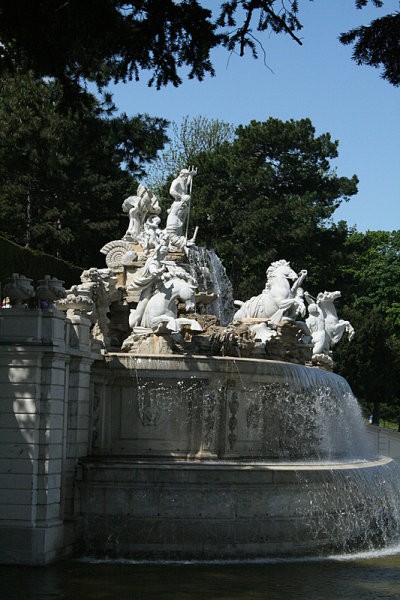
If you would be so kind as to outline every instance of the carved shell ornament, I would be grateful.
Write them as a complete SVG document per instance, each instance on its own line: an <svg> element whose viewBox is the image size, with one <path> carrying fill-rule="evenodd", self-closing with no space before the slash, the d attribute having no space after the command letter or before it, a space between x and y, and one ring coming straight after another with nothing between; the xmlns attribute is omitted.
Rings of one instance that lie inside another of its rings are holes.
<svg viewBox="0 0 400 600"><path fill-rule="evenodd" d="M118 269L123 270L123 263L122 259L128 251L132 250L132 245L130 242L122 240L115 240L106 244L100 251L102 254L106 255L105 260L108 267L113 270Z"/></svg>

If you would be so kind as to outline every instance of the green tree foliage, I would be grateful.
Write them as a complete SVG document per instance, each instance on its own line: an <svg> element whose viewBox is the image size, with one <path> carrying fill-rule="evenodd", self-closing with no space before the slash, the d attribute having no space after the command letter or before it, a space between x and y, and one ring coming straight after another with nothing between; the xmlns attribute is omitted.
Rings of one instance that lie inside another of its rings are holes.
<svg viewBox="0 0 400 600"><path fill-rule="evenodd" d="M365 233L352 231L345 242L342 262L337 265L341 280L341 287L345 304L341 311L341 315L350 320L356 329L356 336L350 344L340 344L335 351L335 361L339 372L348 379L350 384L366 409L373 414L374 422L378 424L380 416L392 419L400 410L400 231L369 231Z"/></svg>
<svg viewBox="0 0 400 600"><path fill-rule="evenodd" d="M340 35L339 39L343 44L348 45L353 44L353 53L352 58L359 65L368 65L377 68L382 68L382 78L388 81L395 86L400 86L400 12L396 11L379 18L375 19L367 26L360 26ZM367 5L368 0L356 0L357 8L361 8ZM384 3L380 0L371 0L376 7L382 7Z"/></svg>
<svg viewBox="0 0 400 600"><path fill-rule="evenodd" d="M24 274L36 281L40 280L46 275L50 275L64 281L64 287L68 288L77 283L79 279L82 269L62 260L58 259L53 256L22 247L0 236L0 255L4 258L0 262L0 282L2 283L14 273Z"/></svg>
<svg viewBox="0 0 400 600"><path fill-rule="evenodd" d="M369 231L365 233L353 231L345 243L345 256L341 267L343 279L347 284L346 297L354 308L366 314L370 311L377 310L389 324L393 331L400 335L400 231Z"/></svg>
<svg viewBox="0 0 400 600"><path fill-rule="evenodd" d="M98 251L102 244L122 234L119 219L123 197L136 189L135 177L144 173L144 163L153 158L166 140L165 132L166 122L162 119L153 119L146 115L129 118L125 115L114 116L114 108L109 100L102 103L86 92L79 106L67 109L63 103L63 92L59 83L55 81L43 82L29 73L1 78L0 111L0 234L20 244L55 255L83 266L99 263Z"/></svg>
<svg viewBox="0 0 400 600"><path fill-rule="evenodd" d="M348 228L347 222L343 221L335 223L329 221L318 226L315 231L314 235L304 249L304 264L308 270L306 285L308 291L314 296L319 292L323 290L347 290L347 284L344 273L341 266L346 265L348 260L346 243L353 230ZM342 306L340 310L342 313Z"/></svg>
<svg viewBox="0 0 400 600"><path fill-rule="evenodd" d="M179 124L175 122L172 123L172 132L170 141L166 149L162 151L154 162L150 165L146 183L150 189L157 192L164 184L171 173L178 172L192 163L194 158L200 153L204 152L215 151L224 143L233 140L235 129L233 125L217 119L212 119L202 116L190 117L185 115Z"/></svg>
<svg viewBox="0 0 400 600"><path fill-rule="evenodd" d="M317 136L310 120L306 119L284 122L270 117L266 122L253 121L247 126L238 127L233 141L224 143L215 151L198 155L195 163L199 171L194 183L191 223L200 225L199 242L203 245L214 247L224 262L237 297L244 298L261 290L265 282L265 269L271 261L281 258L290 259L296 268L305 268L307 258L312 252L314 242L323 245L323 238L328 239L329 234L321 230L342 200L347 199L357 191L357 178L339 177L331 167L330 160L336 158L338 142L331 140L329 133Z"/></svg>
<svg viewBox="0 0 400 600"><path fill-rule="evenodd" d="M273 0L228 0L221 3L221 11L217 21L218 26L229 27L230 32L222 37L222 43L231 51L239 51L240 56L244 55L246 49L250 49L254 59L258 57L257 47L259 42L254 35L254 31L263 32L286 33L299 44L303 44L296 34L303 27L298 19L298 0L290 0L284 3Z"/></svg>
<svg viewBox="0 0 400 600"><path fill-rule="evenodd" d="M78 86L82 78L94 81L100 86L106 85L110 80L123 81L139 78L140 71L147 70L151 73L149 83L160 87L168 83L181 84L180 69L186 67L189 78L203 79L206 73L215 74L210 59L211 48L222 44L233 50L239 45L241 55L247 46L256 54L251 22L254 13L258 14L257 30L289 33L293 37L300 25L296 18L297 1L289 0L287 9L275 0L251 2L246 0L223 2L214 15L197 0L185 0L181 2L170 0L137 0L129 2L118 0L36 0L21 0L17 3L3 2L0 26L0 39L3 44L0 66L9 70L15 64L34 70L38 76L51 76ZM236 12L244 19L243 23L236 27ZM232 33L226 31L224 26L235 29Z"/></svg>
<svg viewBox="0 0 400 600"><path fill-rule="evenodd" d="M335 362L337 371L349 381L353 391L358 398L367 413L372 414L374 423L379 424L380 418L394 419L400 415L400 339L394 332L387 319L376 309L365 312L347 308L346 315L351 321L356 330L356 334L351 343L340 343L335 352Z"/></svg>
<svg viewBox="0 0 400 600"><path fill-rule="evenodd" d="M170 82L177 86L181 81L177 69L183 66L189 67L188 77L203 78L206 72L213 72L209 57L210 49L220 42L220 38L215 32L215 26L210 20L210 12L194 0L175 2L171 0L141 0L129 2L118 0L39 0L22 0L17 3L3 1L0 25L0 38L4 46L1 65L8 70L16 64L32 70L39 76L52 76L66 82L78 84L82 78L94 81L100 86L104 86L111 80L138 79L140 70L150 70L152 74L150 81L159 87Z"/></svg>
<svg viewBox="0 0 400 600"><path fill-rule="evenodd" d="M51 76L62 82L69 96L76 94L84 80L95 81L100 88L112 81L138 80L143 71L149 73L149 84L159 87L169 84L180 85L182 72L190 78L203 79L206 74L215 74L209 52L218 45L243 55L248 50L256 58L260 50L265 54L263 43L269 33L286 34L301 45L298 33L303 27L299 19L298 0L288 0L284 4L279 0L226 0L215 4L213 14L209 8L210 4L196 0L184 0L180 2L172 0L67 0L20 0L16 2L1 0L0 38L2 49L0 56L0 72L9 72L17 67L34 71L38 77ZM384 77L397 86L400 81L399 42L399 12L372 21L370 25L357 28L341 35L341 43L354 44L353 57L358 63L384 67ZM358 8L364 7L369 0L354 0ZM382 0L371 0L377 8L383 5Z"/></svg>

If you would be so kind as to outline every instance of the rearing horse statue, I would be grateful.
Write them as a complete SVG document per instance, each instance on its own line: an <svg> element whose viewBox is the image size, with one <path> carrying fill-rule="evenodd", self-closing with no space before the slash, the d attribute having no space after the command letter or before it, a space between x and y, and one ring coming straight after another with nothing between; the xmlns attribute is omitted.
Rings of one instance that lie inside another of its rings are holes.
<svg viewBox="0 0 400 600"><path fill-rule="evenodd" d="M290 263L283 259L274 262L269 266L266 272L267 278L267 282L263 291L260 295L254 297L243 303L239 301L235 301L235 305L240 305L233 318L235 319L248 318L254 318L267 319L274 323L280 322L284 319L296 319L297 315L305 314L305 308L303 299L297 292L307 273L304 269L299 275L290 267Z"/></svg>
<svg viewBox="0 0 400 600"><path fill-rule="evenodd" d="M325 291L318 294L316 301L317 305L321 308L325 321L325 330L329 338L329 346L331 347L337 344L340 340L345 332L347 333L348 339L350 342L355 335L355 331L350 322L345 320L339 319L333 302L342 295L340 291L329 292Z"/></svg>

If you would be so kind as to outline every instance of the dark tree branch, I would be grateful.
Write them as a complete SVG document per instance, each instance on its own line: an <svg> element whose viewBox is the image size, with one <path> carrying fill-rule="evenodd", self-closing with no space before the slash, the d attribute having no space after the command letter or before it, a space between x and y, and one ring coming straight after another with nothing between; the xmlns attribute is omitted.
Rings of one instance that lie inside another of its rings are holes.
<svg viewBox="0 0 400 600"><path fill-rule="evenodd" d="M280 28L290 35L290 37L300 45L302 45L302 41L294 34L292 29L287 25L285 20L281 17L275 13L268 7L263 7L263 10L269 14L272 19L278 21L279 23Z"/></svg>

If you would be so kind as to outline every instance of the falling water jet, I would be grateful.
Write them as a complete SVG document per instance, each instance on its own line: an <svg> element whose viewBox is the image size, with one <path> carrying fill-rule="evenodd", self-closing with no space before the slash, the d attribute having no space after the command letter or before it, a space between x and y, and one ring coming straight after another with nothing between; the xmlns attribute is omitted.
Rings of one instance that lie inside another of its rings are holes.
<svg viewBox="0 0 400 600"><path fill-rule="evenodd" d="M233 315L235 311L234 307L232 286L228 277L224 266L214 250L198 247L190 249L188 257L191 270L198 283L200 299L207 302L203 310L210 314L214 315L218 318L221 325L226 325L231 322Z"/></svg>

